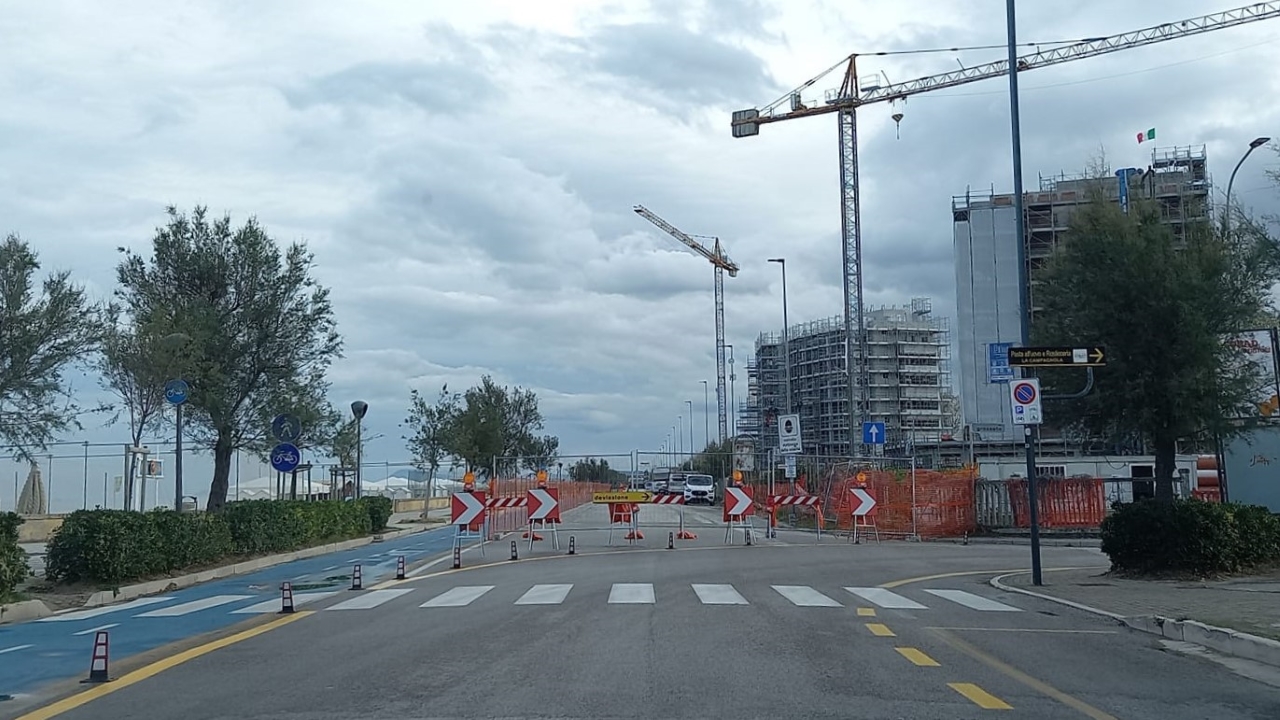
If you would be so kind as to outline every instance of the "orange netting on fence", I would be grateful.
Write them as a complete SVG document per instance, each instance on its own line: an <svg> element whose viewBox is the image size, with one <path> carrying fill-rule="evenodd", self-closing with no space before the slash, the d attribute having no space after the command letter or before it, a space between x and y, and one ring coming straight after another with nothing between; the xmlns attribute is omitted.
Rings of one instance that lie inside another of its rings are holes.
<svg viewBox="0 0 1280 720"><path fill-rule="evenodd" d="M1043 528L1098 528L1107 513L1103 479L1084 477L1068 478L1041 478L1037 483L1039 526ZM1016 527L1030 528L1030 512L1028 487L1025 478L1006 481Z"/></svg>
<svg viewBox="0 0 1280 720"><path fill-rule="evenodd" d="M610 491L609 484L569 481L553 481L547 483L547 488L555 488L559 490L559 509L562 513L585 504L591 503L593 493ZM492 534L522 530L528 526L528 507L515 508L492 508L489 512L490 530ZM490 498L525 498L529 490L537 488L537 480L533 478L498 478L490 481L488 490Z"/></svg>
<svg viewBox="0 0 1280 720"><path fill-rule="evenodd" d="M836 529L851 529L853 524L853 510L861 504L851 490L861 487L875 498L877 505L866 518L882 533L936 537L958 536L976 530L974 498L976 468L945 470L880 469L832 469L826 496L826 515L835 519Z"/></svg>

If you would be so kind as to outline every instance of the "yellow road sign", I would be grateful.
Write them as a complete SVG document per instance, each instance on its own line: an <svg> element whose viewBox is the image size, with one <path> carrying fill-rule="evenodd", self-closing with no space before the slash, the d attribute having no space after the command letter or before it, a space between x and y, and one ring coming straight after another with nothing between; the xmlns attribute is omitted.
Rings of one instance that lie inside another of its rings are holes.
<svg viewBox="0 0 1280 720"><path fill-rule="evenodd" d="M645 491L627 491L623 492L599 492L593 494L592 503L597 504L643 503L649 502L652 498L652 493Z"/></svg>

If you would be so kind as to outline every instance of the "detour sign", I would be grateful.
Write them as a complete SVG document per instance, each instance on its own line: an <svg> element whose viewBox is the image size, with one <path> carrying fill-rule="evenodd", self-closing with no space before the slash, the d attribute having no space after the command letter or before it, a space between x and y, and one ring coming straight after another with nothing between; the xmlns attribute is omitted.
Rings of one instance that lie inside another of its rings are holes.
<svg viewBox="0 0 1280 720"><path fill-rule="evenodd" d="M652 497L652 493L645 491L628 491L626 492L602 492L594 493L591 501L595 504L648 503Z"/></svg>

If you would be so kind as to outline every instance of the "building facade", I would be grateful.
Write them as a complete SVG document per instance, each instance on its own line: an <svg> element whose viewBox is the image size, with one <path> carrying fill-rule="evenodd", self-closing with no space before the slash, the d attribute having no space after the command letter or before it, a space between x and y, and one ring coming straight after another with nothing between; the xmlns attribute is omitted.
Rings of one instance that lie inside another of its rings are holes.
<svg viewBox="0 0 1280 720"><path fill-rule="evenodd" d="M871 420L885 422L889 451L918 442L938 442L954 433L950 369L950 338L947 320L933 316L929 299L914 299L910 307L886 307L868 310L865 315L869 363ZM850 448L848 376L845 363L845 328L842 316L797 324L788 329L788 358L791 374L791 412L800 415L802 441L806 455L849 456ZM756 341L754 357L748 362L748 398L738 407L740 435L753 435L760 451L778 447L777 416L788 414L782 333L762 333Z"/></svg>
<svg viewBox="0 0 1280 720"><path fill-rule="evenodd" d="M1020 311L1019 245L1013 194L969 193L952 199L954 249L959 327L958 347L961 402L965 433L977 441L998 442L1020 439L1019 429L1013 426L1006 382L1011 373L1002 364L1002 349L1009 344L1020 344ZM1039 190L1024 193L1025 235L1021 240L1027 265L1032 326L1040 309L1035 299L1040 276L1054 250L1066 239L1072 213L1091 200L1095 192L1127 209L1131 201L1141 198L1155 203L1164 222L1169 225L1176 243L1183 243L1192 224L1209 221L1212 209L1205 147L1155 148L1148 168L1126 168L1100 176L1041 177Z"/></svg>

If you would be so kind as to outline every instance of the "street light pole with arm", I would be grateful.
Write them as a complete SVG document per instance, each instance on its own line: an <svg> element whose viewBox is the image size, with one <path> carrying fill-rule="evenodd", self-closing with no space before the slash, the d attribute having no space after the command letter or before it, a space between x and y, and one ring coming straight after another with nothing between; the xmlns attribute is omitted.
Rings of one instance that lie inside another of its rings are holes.
<svg viewBox="0 0 1280 720"><path fill-rule="evenodd" d="M1226 193L1226 199L1224 215L1224 230L1230 231L1231 205L1232 188L1237 172L1245 161L1254 150L1270 141L1270 137L1260 137L1250 142L1248 148L1237 163L1230 176Z"/></svg>
<svg viewBox="0 0 1280 720"><path fill-rule="evenodd" d="M793 412L789 349L789 329L785 258L772 258L767 261L781 265L783 318L783 362L785 374L785 415Z"/></svg>
<svg viewBox="0 0 1280 720"><path fill-rule="evenodd" d="M709 385L707 380L700 381L704 386L704 447L710 447L709 430Z"/></svg>

